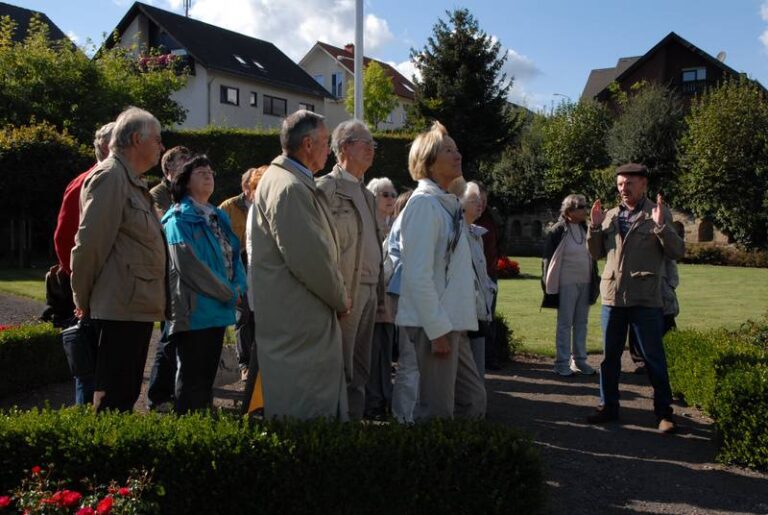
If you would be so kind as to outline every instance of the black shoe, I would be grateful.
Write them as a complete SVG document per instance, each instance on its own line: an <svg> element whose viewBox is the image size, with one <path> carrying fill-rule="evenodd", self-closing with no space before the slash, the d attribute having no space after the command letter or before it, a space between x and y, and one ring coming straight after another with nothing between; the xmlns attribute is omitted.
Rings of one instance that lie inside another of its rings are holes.
<svg viewBox="0 0 768 515"><path fill-rule="evenodd" d="M634 374L642 375L647 374L647 370L646 365L642 364L636 367L634 371Z"/></svg>
<svg viewBox="0 0 768 515"><path fill-rule="evenodd" d="M587 423L592 424L601 424L610 422L615 421L619 419L618 412L617 410L607 408L603 406L596 409L598 410L593 414L587 417Z"/></svg>

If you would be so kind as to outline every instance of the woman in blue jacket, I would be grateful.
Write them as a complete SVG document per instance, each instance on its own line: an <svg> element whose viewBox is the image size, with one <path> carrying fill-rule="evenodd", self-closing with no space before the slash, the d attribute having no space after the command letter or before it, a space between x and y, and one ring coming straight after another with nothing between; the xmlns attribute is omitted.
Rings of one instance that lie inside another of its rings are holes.
<svg viewBox="0 0 768 515"><path fill-rule="evenodd" d="M162 219L169 248L169 285L171 302L170 337L177 349L178 368L175 387L176 411L180 413L210 408L212 404L212 389L220 358L226 326L235 324L235 307L246 287L244 270L240 258L239 240L232 230L227 215L208 201L214 190L214 172L209 159L203 155L197 155L187 162L172 184L171 193L175 203Z"/></svg>

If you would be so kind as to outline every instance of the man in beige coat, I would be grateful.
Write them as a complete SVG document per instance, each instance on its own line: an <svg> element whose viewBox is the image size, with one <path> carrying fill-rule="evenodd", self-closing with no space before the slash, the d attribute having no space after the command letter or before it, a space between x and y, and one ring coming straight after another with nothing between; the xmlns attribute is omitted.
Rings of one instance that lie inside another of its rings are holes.
<svg viewBox="0 0 768 515"><path fill-rule="evenodd" d="M316 188L313 175L324 167L328 153L328 131L321 116L302 109L283 120L280 138L284 154L274 159L258 185L250 214L251 238L249 286L253 296L258 359L261 371L265 416L305 419L324 417L347 419L347 400L342 353L342 342L339 316L349 313L350 305L339 268L339 249L331 215L322 193Z"/></svg>
<svg viewBox="0 0 768 515"><path fill-rule="evenodd" d="M325 194L331 210L341 249L341 270L347 289L347 293L352 300L352 313L341 321L344 361L350 419L362 419L365 405L365 388L370 375L371 348L377 307L378 291L384 289L381 283L382 271L382 236L379 231L376 219L376 201L374 195L367 190L363 181L364 175L373 162L375 146L372 136L366 126L358 120L349 120L338 125L332 134L331 147L337 158L338 163L330 173L317 181L318 188Z"/></svg>
<svg viewBox="0 0 768 515"><path fill-rule="evenodd" d="M99 332L99 348L96 365L94 403L97 411L109 408L129 412L139 396L147 353L154 322L166 319L166 246L162 228L154 210L147 186L141 175L157 164L163 151L158 120L146 111L132 107L120 114L115 123L110 143L111 156L97 165L84 182L80 197L81 207L80 223L71 255L72 277L71 281L77 317L92 317Z"/></svg>
<svg viewBox="0 0 768 515"><path fill-rule="evenodd" d="M667 434L677 430L672 415L672 396L662 338L663 325L661 283L665 259L678 259L684 255L684 244L672 226L672 216L659 194L655 203L646 197L648 171L644 165L630 163L619 167L616 172L617 188L621 198L619 206L604 214L598 198L591 209L591 224L588 235L588 247L594 260L606 257L606 262L601 279L602 311L602 323L604 339L604 357L600 369L601 408L587 419L589 423L598 424L616 420L619 416L619 382L622 355L628 331L632 331L645 361L654 391L654 407L659 431Z"/></svg>

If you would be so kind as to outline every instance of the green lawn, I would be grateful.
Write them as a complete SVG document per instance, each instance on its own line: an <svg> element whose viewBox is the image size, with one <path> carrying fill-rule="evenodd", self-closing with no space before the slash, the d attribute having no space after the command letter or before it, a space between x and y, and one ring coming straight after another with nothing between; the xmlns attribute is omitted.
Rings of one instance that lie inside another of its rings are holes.
<svg viewBox="0 0 768 515"><path fill-rule="evenodd" d="M746 320L760 318L768 312L768 269L720 267L705 265L679 265L680 285L677 291L682 314L677 319L679 327L704 329L724 326L734 328ZM554 357L554 338L556 311L551 309L541 310L540 258L513 258L521 264L521 271L527 278L500 281L500 291L497 309L507 317L516 335L523 339L525 351ZM0 269L0 291L32 298L44 303L45 293L43 280L46 269ZM588 348L590 352L601 352L600 308L597 303L590 311L588 335Z"/></svg>
<svg viewBox="0 0 768 515"><path fill-rule="evenodd" d="M0 292L31 298L41 302L45 302L45 287L44 280L47 269L28 269L0 268Z"/></svg>
<svg viewBox="0 0 768 515"><path fill-rule="evenodd" d="M768 310L768 269L725 267L702 265L679 265L680 285L677 291L681 312L677 320L678 327L704 329L724 326L734 328L746 320L761 318ZM540 309L542 294L540 284L540 258L512 258L520 263L521 273L533 277L500 281L500 291L497 309L507 317L515 334L523 339L525 351L553 357L556 311L551 309ZM590 311L588 334L588 350L593 353L602 351L599 300Z"/></svg>

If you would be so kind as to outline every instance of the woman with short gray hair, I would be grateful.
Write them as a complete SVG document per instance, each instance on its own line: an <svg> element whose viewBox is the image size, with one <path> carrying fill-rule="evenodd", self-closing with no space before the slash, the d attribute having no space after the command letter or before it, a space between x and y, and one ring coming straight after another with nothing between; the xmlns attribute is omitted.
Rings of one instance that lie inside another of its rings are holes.
<svg viewBox="0 0 768 515"><path fill-rule="evenodd" d="M545 243L542 264L542 288L544 292L542 307L557 308L556 353L554 372L561 376L570 376L576 373L591 375L596 372L587 362L586 340L589 305L596 301L599 291L599 281L597 277L597 264L591 257L587 248L586 233L587 202L585 196L578 194L570 194L562 201L559 220L549 229Z"/></svg>

